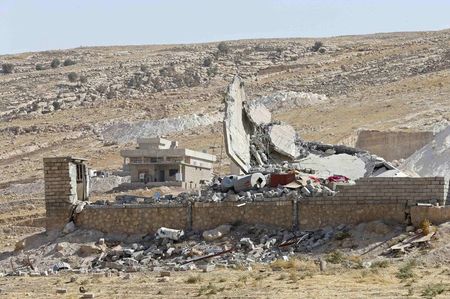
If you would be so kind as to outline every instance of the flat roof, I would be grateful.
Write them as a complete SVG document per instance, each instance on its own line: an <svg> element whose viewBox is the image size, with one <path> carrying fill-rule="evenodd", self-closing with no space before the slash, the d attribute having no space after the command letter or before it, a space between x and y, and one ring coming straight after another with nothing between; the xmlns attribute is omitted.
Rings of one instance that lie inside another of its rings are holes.
<svg viewBox="0 0 450 299"><path fill-rule="evenodd" d="M122 157L147 157L170 156L175 156L173 157L182 156L186 156L195 158L207 161L212 162L216 161L216 156L210 154L192 150L183 148L171 148L169 149L131 149L121 150L120 153Z"/></svg>

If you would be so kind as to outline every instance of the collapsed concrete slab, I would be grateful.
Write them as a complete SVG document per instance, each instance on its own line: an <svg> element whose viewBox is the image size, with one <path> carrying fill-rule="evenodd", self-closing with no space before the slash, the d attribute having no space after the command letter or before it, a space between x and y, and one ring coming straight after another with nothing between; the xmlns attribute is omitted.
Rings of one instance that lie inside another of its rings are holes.
<svg viewBox="0 0 450 299"><path fill-rule="evenodd" d="M231 84L229 85L225 101L224 133L226 153L230 158L244 173L248 173L250 166L250 129L248 124L246 124L247 120L244 120L243 107L243 103L245 99L244 83L239 76L235 76Z"/></svg>
<svg viewBox="0 0 450 299"><path fill-rule="evenodd" d="M347 154L343 154L331 155L324 157L315 154L311 154L306 158L302 159L299 161L303 168L304 167L313 169L316 171L316 175L320 177L326 177L336 175L336 174L343 175L353 180L355 180L364 176L366 172L366 164L361 158Z"/></svg>
<svg viewBox="0 0 450 299"><path fill-rule="evenodd" d="M297 138L297 134L292 126L284 124L279 125L273 125L269 127L268 131L268 135L270 139L270 142L274 150L279 153L287 156L292 159L296 158L299 155L295 142Z"/></svg>
<svg viewBox="0 0 450 299"><path fill-rule="evenodd" d="M256 125L259 125L268 124L272 121L271 113L264 105L258 102L252 101L245 105L245 109L247 116L252 123Z"/></svg>

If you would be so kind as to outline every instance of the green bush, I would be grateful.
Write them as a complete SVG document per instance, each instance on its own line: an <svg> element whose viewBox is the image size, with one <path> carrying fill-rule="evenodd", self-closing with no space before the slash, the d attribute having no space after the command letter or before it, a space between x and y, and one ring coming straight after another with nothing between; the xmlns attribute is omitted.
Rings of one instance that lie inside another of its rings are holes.
<svg viewBox="0 0 450 299"><path fill-rule="evenodd" d="M65 60L63 64L64 66L68 66L75 65L76 63L76 62L69 58Z"/></svg>
<svg viewBox="0 0 450 299"><path fill-rule="evenodd" d="M212 62L213 61L211 57L207 57L203 60L203 64L201 64L205 67L207 67L211 66Z"/></svg>
<svg viewBox="0 0 450 299"><path fill-rule="evenodd" d="M78 74L74 72L70 72L68 75L68 78L70 82L76 82L78 79Z"/></svg>
<svg viewBox="0 0 450 299"><path fill-rule="evenodd" d="M36 64L35 68L37 71L44 70L45 69L43 65L41 64Z"/></svg>
<svg viewBox="0 0 450 299"><path fill-rule="evenodd" d="M230 49L228 45L224 42L220 42L217 47L220 53L225 54L227 54L228 53Z"/></svg>
<svg viewBox="0 0 450 299"><path fill-rule="evenodd" d="M60 64L60 60L58 58L54 58L51 63L51 67L53 68L57 68Z"/></svg>
<svg viewBox="0 0 450 299"><path fill-rule="evenodd" d="M14 65L11 63L5 63L3 64L2 65L2 69L3 73L8 74L12 73L14 69Z"/></svg>

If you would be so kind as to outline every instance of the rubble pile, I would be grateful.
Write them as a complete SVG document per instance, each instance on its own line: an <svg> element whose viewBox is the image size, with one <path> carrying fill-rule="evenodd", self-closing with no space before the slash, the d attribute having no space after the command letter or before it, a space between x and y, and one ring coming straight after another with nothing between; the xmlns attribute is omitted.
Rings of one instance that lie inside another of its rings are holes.
<svg viewBox="0 0 450 299"><path fill-rule="evenodd" d="M35 244L30 240L24 239L14 258L1 261L0 267L3 271L2 275L49 275L64 271L79 273L98 273L150 271L181 271L192 270L213 271L216 267L225 268L250 269L254 263L269 264L281 259L286 261L300 254L322 254L340 248L350 248L365 251L366 242L381 241L393 237L402 231L401 227L393 229L382 222L373 222L353 227L342 225L309 231L289 230L263 225L224 224L212 230L187 232L162 227L156 233L143 236L134 235L106 234L96 231L87 231L79 229L59 236L51 242L42 238L39 244ZM379 229L370 233L369 228Z"/></svg>
<svg viewBox="0 0 450 299"><path fill-rule="evenodd" d="M299 137L293 127L280 121L273 120L269 110L263 102L272 103L265 99L258 99L251 101L247 101L245 95L244 82L236 75L228 90L226 101L226 110L224 128L227 144L227 152L233 161L245 173L261 172L266 173L278 173L283 171L282 165L293 161L296 169L302 167L315 169L320 177L342 175L354 180L362 177L373 176L382 176L386 171L394 170L387 176L397 176L400 172L395 167L381 158L371 154L366 151L340 145L331 145L314 142L306 142ZM284 96L286 101L295 103L298 107L305 98L311 101L327 100L317 95L308 97L300 96L294 99Z"/></svg>

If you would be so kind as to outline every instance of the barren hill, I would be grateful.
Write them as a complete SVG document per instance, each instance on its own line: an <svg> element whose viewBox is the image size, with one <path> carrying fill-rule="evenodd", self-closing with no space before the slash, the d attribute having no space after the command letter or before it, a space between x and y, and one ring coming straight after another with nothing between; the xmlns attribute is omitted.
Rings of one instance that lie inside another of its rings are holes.
<svg viewBox="0 0 450 299"><path fill-rule="evenodd" d="M357 36L347 36L319 39L285 39L245 40L218 43L183 45L95 47L0 56L0 64L10 63L14 65L13 73L0 73L0 187L5 188L14 183L32 182L42 177L42 156L71 154L89 158L92 168L117 169L121 164L119 149L136 136L157 134L179 139L183 145L219 154L222 143L221 117L223 92L233 75L239 73L244 79L251 98L265 96L277 118L291 123L304 139L328 142L347 142L359 128L380 129L423 130L447 123L450 117L449 99L450 91L450 30L433 32L392 33ZM226 161L219 158L220 170L225 171ZM61 62L59 66L50 66L55 58ZM287 97L295 98L287 105L282 104Z"/></svg>

